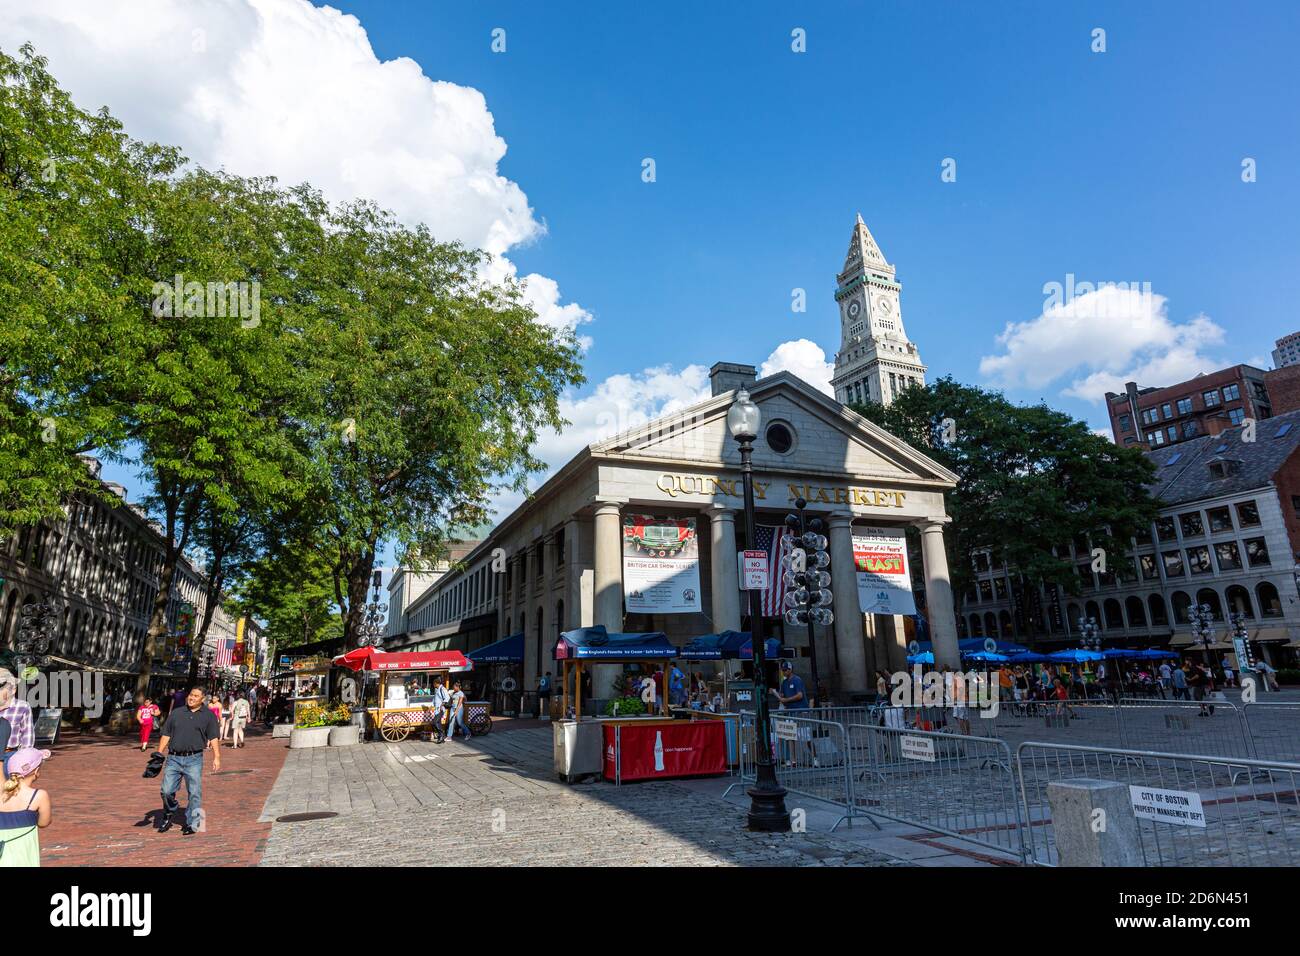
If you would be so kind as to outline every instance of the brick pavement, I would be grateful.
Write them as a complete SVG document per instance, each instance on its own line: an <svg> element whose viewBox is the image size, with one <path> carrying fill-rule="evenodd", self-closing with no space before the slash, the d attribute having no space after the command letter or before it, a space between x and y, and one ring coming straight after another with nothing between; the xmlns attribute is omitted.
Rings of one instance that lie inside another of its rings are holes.
<svg viewBox="0 0 1300 956"><path fill-rule="evenodd" d="M376 742L350 747L291 751L260 819L268 823L287 813L325 811L340 814L332 819L274 824L261 865L425 865L454 858L462 865L542 865L565 866L642 865L898 866L907 863L877 852L852 839L827 833L755 834L744 829L745 808L719 800L717 794L665 781L616 787L602 782L570 786L558 782L551 769L550 728L544 724L443 745L410 740L397 744Z"/></svg>
<svg viewBox="0 0 1300 956"><path fill-rule="evenodd" d="M212 866L255 865L260 859L271 827L257 819L288 752L285 739L272 740L268 732L254 729L241 750L222 749L222 774L214 774L210 756L206 760L202 789L207 831L183 838L180 818L167 834L156 833L161 814L160 777L146 779L141 776L151 751L140 753L136 737L71 736L51 749L52 757L41 770L40 786L50 791L53 807L53 823L41 833L43 866Z"/></svg>

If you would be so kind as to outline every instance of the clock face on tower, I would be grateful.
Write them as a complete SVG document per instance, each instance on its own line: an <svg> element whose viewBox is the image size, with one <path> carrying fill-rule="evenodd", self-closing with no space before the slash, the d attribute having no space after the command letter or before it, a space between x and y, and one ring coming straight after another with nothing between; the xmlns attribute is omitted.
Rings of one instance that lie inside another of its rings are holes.
<svg viewBox="0 0 1300 956"><path fill-rule="evenodd" d="M855 299L848 307L848 314L850 318L857 318L861 310L861 303Z"/></svg>
<svg viewBox="0 0 1300 956"><path fill-rule="evenodd" d="M886 317L891 314L893 310L893 304L891 299L882 296L875 299L876 310Z"/></svg>

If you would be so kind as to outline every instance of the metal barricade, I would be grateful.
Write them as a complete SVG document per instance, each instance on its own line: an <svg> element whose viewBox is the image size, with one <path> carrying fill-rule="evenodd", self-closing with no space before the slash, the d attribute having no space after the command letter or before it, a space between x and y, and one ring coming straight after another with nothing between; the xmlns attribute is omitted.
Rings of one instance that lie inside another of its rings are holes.
<svg viewBox="0 0 1300 956"><path fill-rule="evenodd" d="M1027 742L1018 746L1016 758L1029 861L1041 865L1058 865L1052 816L1047 794L1049 783L1081 778L1119 782L1134 788L1155 788L1195 796L1203 814L1203 826L1169 822L1140 815L1136 823L1145 866L1293 866L1300 863L1300 764L1198 755Z"/></svg>
<svg viewBox="0 0 1300 956"><path fill-rule="evenodd" d="M1244 705L1242 709L1245 732L1252 747L1252 755L1257 759L1288 762L1300 762L1300 703L1274 703L1252 702Z"/></svg>
<svg viewBox="0 0 1300 956"><path fill-rule="evenodd" d="M810 709L801 711L776 711L769 714L774 769L778 783L789 792L806 796L843 809L843 813L831 827L832 831L855 815L852 794L853 765L847 742L847 735L843 724L813 718L805 715L815 712ZM756 715L752 712L741 712L738 739L738 780L723 792L723 799L734 789L757 782L757 750Z"/></svg>
<svg viewBox="0 0 1300 956"><path fill-rule="evenodd" d="M1026 853L1019 798L1008 745L996 739L902 728L855 724L848 727L850 752L854 758L852 792L857 813L889 819L1001 851L1023 862Z"/></svg>
<svg viewBox="0 0 1300 956"><path fill-rule="evenodd" d="M1123 734L1118 745L1121 749L1181 753L1249 759L1257 755L1251 748L1244 722L1237 707L1224 699L1207 699L1200 701L1180 701L1150 700L1125 698L1121 703L1121 719ZM1105 742L1075 741L1075 743L1107 746Z"/></svg>

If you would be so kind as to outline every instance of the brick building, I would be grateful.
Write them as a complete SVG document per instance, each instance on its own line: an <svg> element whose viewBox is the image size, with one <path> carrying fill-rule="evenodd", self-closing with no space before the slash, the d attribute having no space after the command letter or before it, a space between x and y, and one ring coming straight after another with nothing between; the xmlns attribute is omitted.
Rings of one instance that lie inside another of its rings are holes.
<svg viewBox="0 0 1300 956"><path fill-rule="evenodd" d="M1106 403L1115 444L1146 449L1158 448L1208 435L1215 435L1248 419L1265 420L1278 412L1270 396L1266 371L1244 364L1204 374L1175 385L1156 388L1141 388L1134 382L1127 382L1125 394L1106 393Z"/></svg>

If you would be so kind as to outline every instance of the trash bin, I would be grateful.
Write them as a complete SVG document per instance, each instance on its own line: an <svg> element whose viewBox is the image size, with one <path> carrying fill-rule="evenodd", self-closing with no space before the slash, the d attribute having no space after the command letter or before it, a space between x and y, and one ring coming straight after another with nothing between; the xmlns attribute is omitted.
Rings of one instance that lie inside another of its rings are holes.
<svg viewBox="0 0 1300 956"><path fill-rule="evenodd" d="M602 769L602 742L601 723L597 721L564 719L552 723L553 733L553 755L555 771L561 780L572 784L577 777L600 773Z"/></svg>

